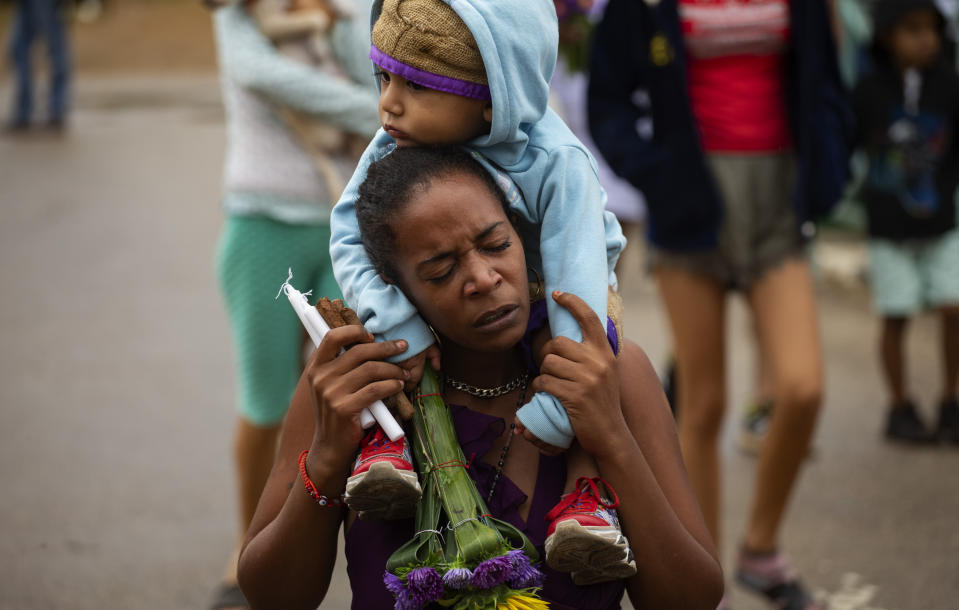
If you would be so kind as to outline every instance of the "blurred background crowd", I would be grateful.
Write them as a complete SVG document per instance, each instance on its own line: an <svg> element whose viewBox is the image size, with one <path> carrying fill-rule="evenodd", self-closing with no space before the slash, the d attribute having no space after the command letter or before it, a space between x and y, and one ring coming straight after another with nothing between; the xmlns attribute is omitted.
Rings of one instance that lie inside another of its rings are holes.
<svg viewBox="0 0 959 610"><path fill-rule="evenodd" d="M601 182L630 242L617 268L629 335L654 358L674 413L691 483L725 562L728 608L770 607L732 579L752 558L745 550L774 551L780 540L813 597L834 609L953 609L959 601L959 229L959 2L955 0L555 0L561 36L549 103L596 156ZM272 298L292 266L300 288L338 297L327 251L329 214L363 147L379 126L365 3L255 0L238 20L198 0L5 0L0 3L0 28L7 33L0 91L0 279L3 283L0 433L0 608L206 608L243 606L230 555L251 518L270 467L279 427L303 361L303 336L292 310ZM350 588L343 577L324 607L347 607Z"/></svg>

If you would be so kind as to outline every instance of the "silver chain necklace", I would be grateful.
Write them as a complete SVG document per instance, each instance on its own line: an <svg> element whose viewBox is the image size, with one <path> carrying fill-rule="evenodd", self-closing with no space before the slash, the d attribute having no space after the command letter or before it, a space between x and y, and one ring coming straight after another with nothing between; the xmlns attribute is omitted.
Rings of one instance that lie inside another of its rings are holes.
<svg viewBox="0 0 959 610"><path fill-rule="evenodd" d="M490 399L502 396L511 392L518 388L523 387L524 391L529 378L529 372L523 372L520 376L502 385L490 388L480 388L449 377L445 377L445 382L450 386L455 389L476 397L486 399Z"/></svg>

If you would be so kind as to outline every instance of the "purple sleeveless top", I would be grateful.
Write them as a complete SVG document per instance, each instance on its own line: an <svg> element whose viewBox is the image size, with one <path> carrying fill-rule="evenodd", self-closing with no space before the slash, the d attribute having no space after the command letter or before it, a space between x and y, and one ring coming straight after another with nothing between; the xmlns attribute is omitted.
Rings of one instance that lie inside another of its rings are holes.
<svg viewBox="0 0 959 610"><path fill-rule="evenodd" d="M385 588L382 578L388 557L413 535L413 520L367 521L356 519L345 535L345 549L348 573L353 594L352 608L356 610L388 610L394 608L393 596ZM540 454L536 481L527 522L520 518L518 508L528 498L509 478L501 476L489 507L492 514L520 529L536 547L543 558L547 526L545 515L559 501L567 475L564 456L551 457ZM478 459L489 451L493 441L504 432L506 425L503 419L470 410L462 406L450 405L456 431L465 456L474 456L469 472L482 496L487 497L496 468ZM569 574L553 571L542 562L539 567L547 578L540 595L555 610L618 610L625 588L624 580L585 586L574 585Z"/></svg>

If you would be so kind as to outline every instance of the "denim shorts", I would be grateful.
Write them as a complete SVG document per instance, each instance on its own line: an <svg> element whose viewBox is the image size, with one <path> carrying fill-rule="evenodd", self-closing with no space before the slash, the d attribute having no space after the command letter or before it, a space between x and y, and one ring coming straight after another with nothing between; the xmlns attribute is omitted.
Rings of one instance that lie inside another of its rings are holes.
<svg viewBox="0 0 959 610"><path fill-rule="evenodd" d="M918 240L896 241L872 238L869 245L870 261L870 274L875 307L880 314L887 317L907 317L927 307L935 308L950 305L959 305L959 229L954 229L938 237Z"/></svg>
<svg viewBox="0 0 959 610"><path fill-rule="evenodd" d="M753 154L709 154L707 159L724 203L723 216L718 235L718 246L713 250L690 252L671 251L653 246L649 252L652 267L674 267L707 276L730 290L748 290L764 273L790 259L806 257L793 206L796 175L795 156L790 152Z"/></svg>

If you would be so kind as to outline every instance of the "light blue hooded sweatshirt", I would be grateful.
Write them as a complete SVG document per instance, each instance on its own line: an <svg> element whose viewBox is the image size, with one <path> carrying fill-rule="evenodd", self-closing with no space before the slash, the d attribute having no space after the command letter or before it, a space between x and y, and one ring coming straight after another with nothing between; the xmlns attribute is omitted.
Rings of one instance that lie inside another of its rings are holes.
<svg viewBox="0 0 959 610"><path fill-rule="evenodd" d="M596 164L592 156L554 111L546 106L557 50L557 18L552 0L445 0L470 30L480 50L490 87L493 118L490 133L463 144L492 172L507 195L510 208L525 220L522 233L528 264L542 270L547 295L559 290L580 296L606 323L608 286L617 287L613 268L626 242L615 216L605 211L606 195L599 182ZM395 360L402 360L420 352L434 342L433 334L400 289L383 281L373 267L362 244L355 211L359 185L365 180L368 166L396 149L393 138L380 129L366 150L331 216L331 254L335 276L344 294L370 332L382 340L405 339L410 349ZM542 441L567 448L574 436L567 414L556 398L539 392L516 413L523 424ZM547 296L547 313L552 334L582 341L582 332L574 317ZM383 0L373 4L372 22L378 17Z"/></svg>

